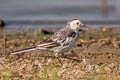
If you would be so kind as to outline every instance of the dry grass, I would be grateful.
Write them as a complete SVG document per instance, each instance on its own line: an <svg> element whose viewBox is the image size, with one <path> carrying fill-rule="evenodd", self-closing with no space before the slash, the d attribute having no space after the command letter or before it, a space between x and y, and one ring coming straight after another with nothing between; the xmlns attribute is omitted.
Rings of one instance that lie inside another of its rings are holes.
<svg viewBox="0 0 120 80"><path fill-rule="evenodd" d="M79 41L77 46L75 46L72 50L75 52L70 52L66 53L66 56L70 58L79 60L85 58L86 62L86 63L82 61L74 61L71 64L72 60L71 59L65 58L61 58L63 65L60 65L58 61L54 56L54 53L45 51L34 51L32 52L15 55L7 55L7 53L13 51L31 46L35 46L35 45L39 44L40 40L50 35L40 34L39 30L37 34L37 32L28 32L28 33L24 35L24 32L20 31L15 31L14 33L10 33L13 31L9 30L6 30L6 44L4 44L4 37L1 33L3 32L0 32L0 79L3 80L119 80L120 78L120 61L119 63L120 57L120 48L119 50L120 43L119 45L120 39L119 33L120 28L111 28L113 29L109 31L100 29L93 29L84 34L86 35L84 36L80 35L81 40ZM40 36L40 38L35 38L35 36ZM4 47L6 52L4 56L4 54Z"/></svg>

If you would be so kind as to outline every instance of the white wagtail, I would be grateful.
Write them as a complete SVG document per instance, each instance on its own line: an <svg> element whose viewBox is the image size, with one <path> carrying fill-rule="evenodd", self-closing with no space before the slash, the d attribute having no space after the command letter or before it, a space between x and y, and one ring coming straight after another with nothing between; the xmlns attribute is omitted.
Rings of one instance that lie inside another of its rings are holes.
<svg viewBox="0 0 120 80"><path fill-rule="evenodd" d="M19 50L9 53L10 54L16 54L20 53L27 52L35 50L44 50L53 51L55 54L56 52L55 57L56 57L58 58L61 54L63 57L64 53L65 52L71 49L75 44L78 40L79 38L79 30L86 28L86 27L80 20L76 19L73 20L69 21L68 20L66 27L62 29L61 29L54 34L50 37L42 41L41 42L40 44L34 47L28 48L23 49Z"/></svg>

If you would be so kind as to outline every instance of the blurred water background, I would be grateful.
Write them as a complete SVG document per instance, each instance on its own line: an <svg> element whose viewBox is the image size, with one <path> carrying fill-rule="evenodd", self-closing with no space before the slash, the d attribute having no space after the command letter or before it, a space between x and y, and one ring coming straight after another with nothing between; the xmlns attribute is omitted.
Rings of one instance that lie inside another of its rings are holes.
<svg viewBox="0 0 120 80"><path fill-rule="evenodd" d="M111 26L119 26L120 24L120 20L119 9L117 8L119 4L117 5L118 2L120 2L120 0L0 0L0 19L3 19L6 23L6 29L25 29L23 28L29 27L33 29L43 28L48 29L56 29L60 28L65 27L67 20L70 20L75 18L83 21L87 24L92 26L90 27L94 27Z"/></svg>

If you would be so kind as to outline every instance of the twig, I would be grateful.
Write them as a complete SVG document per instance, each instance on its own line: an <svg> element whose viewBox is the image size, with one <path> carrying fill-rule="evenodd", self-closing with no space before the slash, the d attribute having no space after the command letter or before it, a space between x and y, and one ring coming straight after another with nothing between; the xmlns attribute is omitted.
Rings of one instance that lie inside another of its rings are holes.
<svg viewBox="0 0 120 80"><path fill-rule="evenodd" d="M84 61L80 59L76 59L65 56L66 57L60 57L58 58L63 58L75 61L79 61L77 62L82 61ZM40 57L53 58L57 58L54 56L40 56Z"/></svg>

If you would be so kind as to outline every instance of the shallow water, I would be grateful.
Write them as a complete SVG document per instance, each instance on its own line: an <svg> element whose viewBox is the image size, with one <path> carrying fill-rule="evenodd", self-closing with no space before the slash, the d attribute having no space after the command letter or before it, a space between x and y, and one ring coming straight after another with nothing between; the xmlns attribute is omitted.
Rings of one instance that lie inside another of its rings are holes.
<svg viewBox="0 0 120 80"><path fill-rule="evenodd" d="M84 21L88 24L97 27L95 26L112 25L110 26L116 25L120 25L120 22L118 21L120 17L117 16L115 10L115 1L117 0L110 0L108 1L109 7L109 15L105 18L102 14L100 7L100 0L69 0L71 1L65 0L58 0L60 1L54 0L16 0L0 0L0 18L4 19L6 22L7 23L6 28L24 29L25 28L28 26L33 29L44 28L50 29L53 28L60 28L65 26L67 20L70 20L75 18L80 19ZM105 20L109 21L107 22L107 24Z"/></svg>

